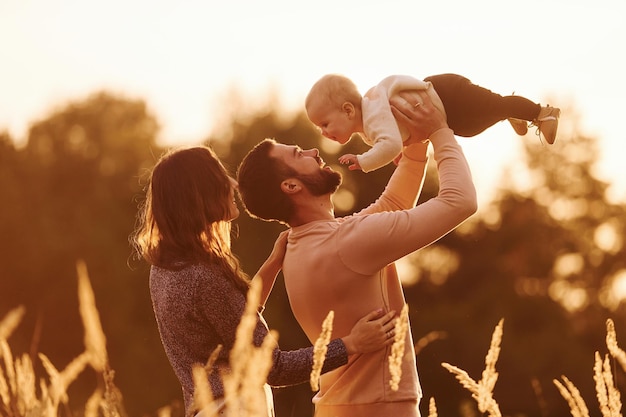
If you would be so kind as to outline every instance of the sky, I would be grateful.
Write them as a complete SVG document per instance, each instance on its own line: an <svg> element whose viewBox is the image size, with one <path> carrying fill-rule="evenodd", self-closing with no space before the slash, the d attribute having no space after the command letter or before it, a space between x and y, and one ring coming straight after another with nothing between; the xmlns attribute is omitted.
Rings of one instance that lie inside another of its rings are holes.
<svg viewBox="0 0 626 417"><path fill-rule="evenodd" d="M390 74L407 74L420 78L439 73L456 72L498 93L523 95L535 101L562 108L561 125L577 121L580 131L598 140L601 153L596 175L611 183L610 197L626 201L626 169L622 163L626 140L620 130L625 93L626 5L622 0L528 0L514 4L500 0L408 1L319 0L306 2L295 0L156 0L0 0L0 130L7 130L18 143L24 143L29 126L70 101L83 99L101 89L144 100L162 125L159 142L168 146L199 143L217 127L236 101L228 101L234 87L242 96L242 111L265 105L274 93L287 113L300 110L309 87L324 73L341 73L352 78L363 92ZM480 197L491 196L504 168L519 160L522 141L535 141L549 152L553 150L531 134L519 139L505 121L472 139L459 138L472 168ZM555 148L567 140L567 135L556 140Z"/></svg>

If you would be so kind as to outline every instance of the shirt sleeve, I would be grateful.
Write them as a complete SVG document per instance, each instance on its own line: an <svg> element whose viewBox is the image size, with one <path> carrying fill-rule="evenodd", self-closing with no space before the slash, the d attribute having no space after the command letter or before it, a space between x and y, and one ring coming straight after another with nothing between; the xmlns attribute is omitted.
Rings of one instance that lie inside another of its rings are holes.
<svg viewBox="0 0 626 417"><path fill-rule="evenodd" d="M451 130L442 129L431 136L431 140L434 146L434 157L436 161L440 179L440 190L437 196L418 206L407 210L378 212L367 216L353 216L340 224L341 230L337 235L341 258L348 267L359 273L370 275L400 258L432 243L444 236L458 226L476 211L476 194L468 164Z"/></svg>
<svg viewBox="0 0 626 417"><path fill-rule="evenodd" d="M428 143L415 143L404 148L402 157L398 166L393 173L385 189L379 198L369 206L357 213L357 215L376 213L377 212L402 210L411 208L415 206L422 189L429 160L427 152L428 148Z"/></svg>

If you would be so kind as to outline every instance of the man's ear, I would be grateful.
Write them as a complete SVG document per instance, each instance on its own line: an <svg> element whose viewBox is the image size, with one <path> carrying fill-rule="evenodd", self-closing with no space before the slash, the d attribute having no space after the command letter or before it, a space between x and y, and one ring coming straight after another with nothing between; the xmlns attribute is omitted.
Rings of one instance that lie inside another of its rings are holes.
<svg viewBox="0 0 626 417"><path fill-rule="evenodd" d="M281 189L284 193L289 194L294 194L298 192L302 189L302 184L299 180L291 178L289 179L283 180L281 183Z"/></svg>

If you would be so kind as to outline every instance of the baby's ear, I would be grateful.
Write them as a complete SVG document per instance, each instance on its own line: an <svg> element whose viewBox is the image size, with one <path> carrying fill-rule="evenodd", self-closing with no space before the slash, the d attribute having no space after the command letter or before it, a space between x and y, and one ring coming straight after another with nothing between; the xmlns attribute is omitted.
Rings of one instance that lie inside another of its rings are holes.
<svg viewBox="0 0 626 417"><path fill-rule="evenodd" d="M343 103L342 108L342 112L343 112L349 117L354 117L356 114L356 110L354 104L350 102L347 101Z"/></svg>

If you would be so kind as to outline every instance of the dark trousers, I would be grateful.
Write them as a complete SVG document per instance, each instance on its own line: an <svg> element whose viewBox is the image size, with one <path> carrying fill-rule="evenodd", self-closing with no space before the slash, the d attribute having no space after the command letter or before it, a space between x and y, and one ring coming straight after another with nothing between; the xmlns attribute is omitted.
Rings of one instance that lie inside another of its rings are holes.
<svg viewBox="0 0 626 417"><path fill-rule="evenodd" d="M500 121L510 118L514 118L531 121L537 117L541 108L540 104L535 103L521 96L502 96L473 83L465 77L455 74L440 74L427 77L424 81L432 82L435 90L443 102L447 116L448 125L457 136L470 137L476 135Z"/></svg>

